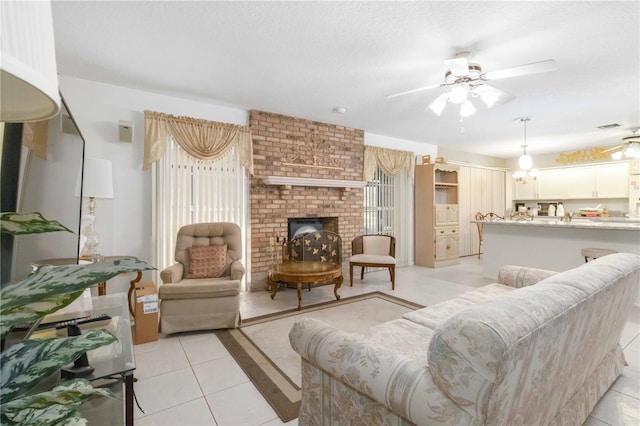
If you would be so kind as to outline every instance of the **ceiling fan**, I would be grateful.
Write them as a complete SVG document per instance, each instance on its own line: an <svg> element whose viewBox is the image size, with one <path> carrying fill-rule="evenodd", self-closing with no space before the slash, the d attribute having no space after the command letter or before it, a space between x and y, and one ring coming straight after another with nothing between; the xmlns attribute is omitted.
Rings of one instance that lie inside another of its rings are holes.
<svg viewBox="0 0 640 426"><path fill-rule="evenodd" d="M446 90L427 107L439 116L447 102L461 104L460 115L464 117L472 115L475 111L475 107L468 99L469 95L480 98L488 107L492 106L500 99L503 103L512 100L513 96L487 84L488 81L546 72L554 71L558 68L555 60L547 60L488 72L484 72L479 64L472 63L468 61L470 54L467 50L456 54L454 58L443 60L448 69L444 76L444 82L434 84L389 95L385 98L390 99L438 87L446 87Z"/></svg>
<svg viewBox="0 0 640 426"><path fill-rule="evenodd" d="M623 155L628 158L633 158L640 159L640 136L638 132L640 128L636 128L638 127L630 129L633 134L622 138L622 143L614 147L601 151L604 153L615 151L611 155L612 158L616 160L620 160Z"/></svg>

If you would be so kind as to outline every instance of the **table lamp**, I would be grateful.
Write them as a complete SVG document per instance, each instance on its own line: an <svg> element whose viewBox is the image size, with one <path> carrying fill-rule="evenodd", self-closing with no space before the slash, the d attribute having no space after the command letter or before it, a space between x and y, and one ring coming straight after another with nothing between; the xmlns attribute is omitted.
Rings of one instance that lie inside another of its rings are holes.
<svg viewBox="0 0 640 426"><path fill-rule="evenodd" d="M81 250L81 257L86 257L93 261L100 261L102 257L97 250L99 243L99 237L95 227L96 214L95 213L96 209L95 198L108 199L113 199L113 189L112 162L109 160L94 158L85 158L84 163L84 173L79 175L76 187L76 197L81 195L85 198L89 198L88 209L88 216L85 217L87 223L82 232L84 243ZM82 182L82 194L80 194L80 182Z"/></svg>

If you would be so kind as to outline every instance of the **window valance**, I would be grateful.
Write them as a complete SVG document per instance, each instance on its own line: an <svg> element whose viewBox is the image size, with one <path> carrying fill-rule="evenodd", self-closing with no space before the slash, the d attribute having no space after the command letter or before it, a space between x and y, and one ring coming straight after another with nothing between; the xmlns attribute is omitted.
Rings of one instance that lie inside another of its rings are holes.
<svg viewBox="0 0 640 426"><path fill-rule="evenodd" d="M241 165L253 175L253 151L250 127L180 116L176 116L152 111L145 111L145 140L143 170L147 170L153 162L157 161L164 155L165 145L167 135L171 135L176 142L190 155L196 158L204 160L210 160L218 158L225 154L228 150L235 146L238 151Z"/></svg>
<svg viewBox="0 0 640 426"><path fill-rule="evenodd" d="M413 152L370 146L365 146L364 157L364 167L363 176L364 180L368 182L374 178L375 170L377 165L385 173L389 175L395 175L404 170L407 174L409 178L413 181L415 165L415 158Z"/></svg>

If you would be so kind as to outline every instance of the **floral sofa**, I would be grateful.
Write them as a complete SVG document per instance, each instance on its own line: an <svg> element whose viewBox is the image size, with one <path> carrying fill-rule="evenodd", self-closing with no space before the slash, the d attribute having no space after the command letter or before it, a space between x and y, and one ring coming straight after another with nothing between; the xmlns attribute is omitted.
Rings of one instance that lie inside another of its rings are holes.
<svg viewBox="0 0 640 426"><path fill-rule="evenodd" d="M640 255L619 253L600 258L574 269L559 273L508 265L501 269L498 282L461 295L455 299L406 314L401 318L379 325L361 334L350 334L314 319L303 319L296 322L290 332L291 346L302 356L302 398L299 425L336 425L349 424L384 425L427 424L466 425L484 424L501 425L579 425L584 422L597 402L621 373L626 362L619 341L637 291L640 278Z"/></svg>

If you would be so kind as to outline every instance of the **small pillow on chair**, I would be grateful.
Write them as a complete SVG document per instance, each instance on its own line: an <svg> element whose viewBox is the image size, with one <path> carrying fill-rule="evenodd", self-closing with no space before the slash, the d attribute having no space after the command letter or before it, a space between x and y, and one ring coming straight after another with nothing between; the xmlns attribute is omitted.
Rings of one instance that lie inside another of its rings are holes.
<svg viewBox="0 0 640 426"><path fill-rule="evenodd" d="M211 246L196 246L187 248L189 259L189 269L185 278L191 279L198 278L214 278L221 277L226 271L228 266L226 260L227 245L213 245Z"/></svg>

